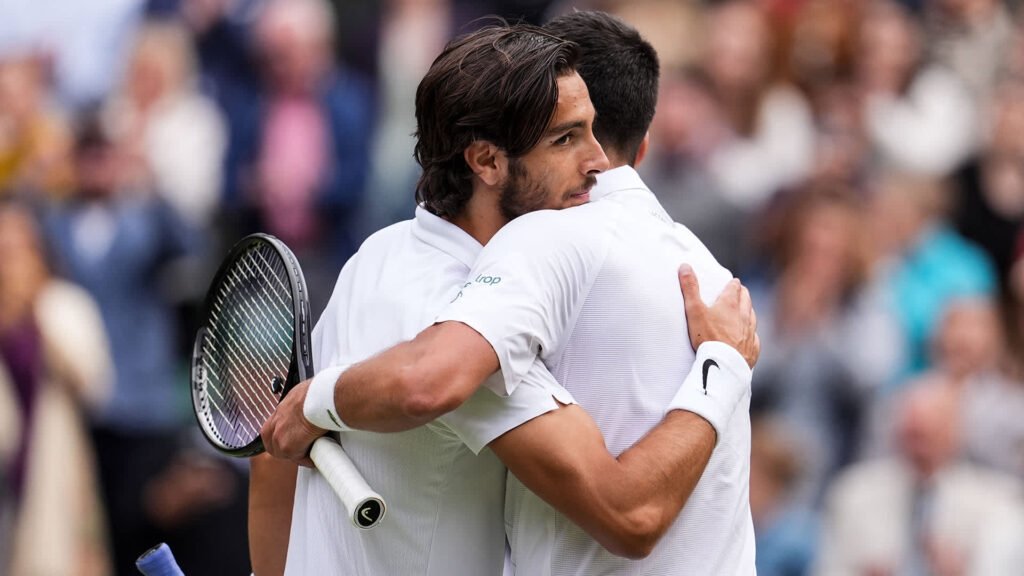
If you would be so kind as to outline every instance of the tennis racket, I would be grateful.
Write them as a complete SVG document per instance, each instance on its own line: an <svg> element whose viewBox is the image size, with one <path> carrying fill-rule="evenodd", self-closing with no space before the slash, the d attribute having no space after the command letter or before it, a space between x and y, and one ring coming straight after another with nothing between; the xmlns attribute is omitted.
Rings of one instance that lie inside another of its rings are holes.
<svg viewBox="0 0 1024 576"><path fill-rule="evenodd" d="M219 451L237 457L253 456L265 450L259 433L282 399L296 384L313 376L310 337L311 324L306 285L297 259L282 241L265 234L253 234L242 239L231 249L215 276L206 297L204 321L196 336L192 357L191 386L194 412L205 437ZM310 458L341 500L355 526L362 529L374 528L385 515L386 506L382 497L371 489L337 442L328 437L320 437L312 445Z"/></svg>

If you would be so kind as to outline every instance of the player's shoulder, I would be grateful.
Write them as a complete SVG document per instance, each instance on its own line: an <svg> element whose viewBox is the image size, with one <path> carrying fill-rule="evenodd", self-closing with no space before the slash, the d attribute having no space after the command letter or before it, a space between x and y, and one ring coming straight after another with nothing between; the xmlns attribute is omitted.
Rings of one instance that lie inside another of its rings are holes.
<svg viewBox="0 0 1024 576"><path fill-rule="evenodd" d="M608 225L609 212L605 208L593 202L580 206L558 210L547 209L531 212L518 217L507 224L499 231L492 241L496 240L504 242L513 241L531 244L544 244L554 242L566 242L570 244L589 241L601 234Z"/></svg>
<svg viewBox="0 0 1024 576"><path fill-rule="evenodd" d="M721 265L713 254L694 232L683 224L676 222L672 222L672 233L677 242L686 250L689 256L704 267L709 269L713 269L732 277L732 273L728 269Z"/></svg>
<svg viewBox="0 0 1024 576"><path fill-rule="evenodd" d="M359 251L368 250L373 250L383 246L388 246L394 243L397 239L405 237L411 233L414 220L410 219L395 223L380 229L366 238L360 246Z"/></svg>
<svg viewBox="0 0 1024 576"><path fill-rule="evenodd" d="M354 255L350 258L349 262L357 262L361 260L381 258L394 251L398 245L411 236L412 232L413 220L405 220L387 226L373 233L363 241Z"/></svg>

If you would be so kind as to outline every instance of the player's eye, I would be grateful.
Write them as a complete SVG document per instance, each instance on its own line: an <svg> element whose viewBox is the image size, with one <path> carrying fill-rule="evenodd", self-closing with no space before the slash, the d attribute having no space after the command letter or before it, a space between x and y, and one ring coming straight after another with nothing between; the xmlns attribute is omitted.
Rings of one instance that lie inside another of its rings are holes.
<svg viewBox="0 0 1024 576"><path fill-rule="evenodd" d="M568 144L572 138L572 133L567 133L560 137L553 142L554 145L559 145L559 146Z"/></svg>

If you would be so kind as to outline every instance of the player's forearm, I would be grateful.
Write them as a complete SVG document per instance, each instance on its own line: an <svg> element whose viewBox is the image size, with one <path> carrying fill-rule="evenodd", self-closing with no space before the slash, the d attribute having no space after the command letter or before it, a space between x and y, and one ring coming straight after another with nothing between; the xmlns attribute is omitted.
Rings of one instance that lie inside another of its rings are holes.
<svg viewBox="0 0 1024 576"><path fill-rule="evenodd" d="M634 558L646 556L678 515L702 474L715 444L715 431L698 415L677 411L672 411L658 427L617 459L607 451L600 430L579 406L569 406L537 418L507 433L490 444L492 449L528 488L564 514L614 554ZM558 438L557 444L552 444L552 438Z"/></svg>
<svg viewBox="0 0 1024 576"><path fill-rule="evenodd" d="M409 349L411 343L405 343L389 350L379 356L353 366L343 373L336 381L334 396L334 404L346 426L356 429L380 432L396 432L410 429L426 423L444 413L440 404L435 404L418 389L425 379L417 377L416 368L417 360L415 352Z"/></svg>
<svg viewBox="0 0 1024 576"><path fill-rule="evenodd" d="M288 548L297 470L297 466L292 462L275 459L266 454L251 458L248 524L250 559L254 575L271 576L283 574Z"/></svg>
<svg viewBox="0 0 1024 576"><path fill-rule="evenodd" d="M595 501L607 507L613 533L624 538L612 542L621 550L614 549L602 542L611 552L629 557L643 557L649 554L674 521L685 505L701 477L715 446L715 431L703 418L689 412L673 411L668 414L663 422L632 447L617 458L614 470L605 471L606 476L595 485Z"/></svg>
<svg viewBox="0 0 1024 576"><path fill-rule="evenodd" d="M629 502L629 495L624 495L626 504L649 510L654 519L653 534L660 538L676 518L696 487L709 461L716 444L716 434L714 429L703 417L690 412L675 410L668 413L663 421L632 447L618 457L618 461L625 474L633 478L644 478L647 482L637 494L639 501Z"/></svg>
<svg viewBox="0 0 1024 576"><path fill-rule="evenodd" d="M414 339L391 348L377 356L349 368L337 379L334 389L334 404L345 424L351 428L381 432L397 432L420 426L456 408L472 395L484 380L498 368L497 358L489 343L475 331L461 323L447 322L427 328Z"/></svg>

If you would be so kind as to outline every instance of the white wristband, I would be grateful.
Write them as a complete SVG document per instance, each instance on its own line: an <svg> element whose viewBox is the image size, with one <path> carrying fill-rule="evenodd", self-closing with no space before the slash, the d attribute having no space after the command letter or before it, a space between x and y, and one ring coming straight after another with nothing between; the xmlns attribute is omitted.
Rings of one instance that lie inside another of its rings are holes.
<svg viewBox="0 0 1024 576"><path fill-rule="evenodd" d="M717 433L716 443L720 441L727 430L727 425L737 406L750 392L752 371L743 356L735 349L721 342L705 342L698 348L694 365L669 405L668 410L685 410L698 414L710 423Z"/></svg>
<svg viewBox="0 0 1024 576"><path fill-rule="evenodd" d="M308 421L318 427L326 430L341 431L353 430L343 422L335 406L334 397L335 384L343 372L348 369L348 365L335 366L322 370L316 374L309 385L303 407L303 414Z"/></svg>

